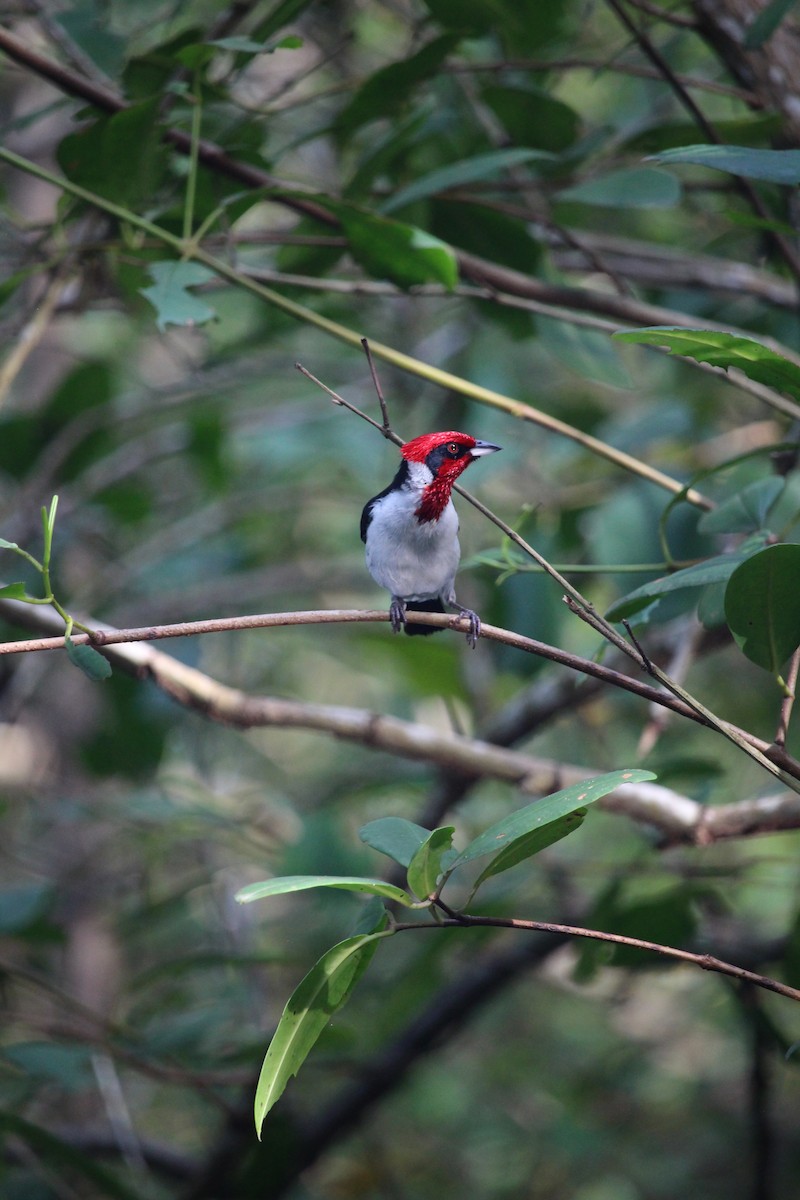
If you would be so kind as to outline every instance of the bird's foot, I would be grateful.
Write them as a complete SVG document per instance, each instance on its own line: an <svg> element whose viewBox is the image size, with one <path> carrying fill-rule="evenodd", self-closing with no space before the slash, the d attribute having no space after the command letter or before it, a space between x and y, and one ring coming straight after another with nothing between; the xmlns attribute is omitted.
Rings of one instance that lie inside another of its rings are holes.
<svg viewBox="0 0 800 1200"><path fill-rule="evenodd" d="M480 636L481 630L481 622L477 613L451 600L449 602L452 607L456 609L459 615L467 619L469 623L469 629L466 635L466 639L469 646L474 649Z"/></svg>
<svg viewBox="0 0 800 1200"><path fill-rule="evenodd" d="M406 612L405 605L402 599L394 595L391 601L389 612L390 620L393 632L398 633L404 628L406 621Z"/></svg>

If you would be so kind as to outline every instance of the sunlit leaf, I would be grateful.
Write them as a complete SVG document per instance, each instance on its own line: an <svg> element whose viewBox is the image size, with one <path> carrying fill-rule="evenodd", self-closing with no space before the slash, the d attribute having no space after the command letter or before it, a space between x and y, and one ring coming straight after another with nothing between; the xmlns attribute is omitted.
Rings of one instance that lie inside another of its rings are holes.
<svg viewBox="0 0 800 1200"><path fill-rule="evenodd" d="M382 880L362 877L332 876L285 876L248 885L236 893L235 899L242 904L272 896L286 894L316 888L332 888L381 896L406 905L410 904L410 898L403 890Z"/></svg>
<svg viewBox="0 0 800 1200"><path fill-rule="evenodd" d="M727 369L736 367L753 380L785 392L800 400L800 367L753 339L719 331L656 326L616 333L612 336L618 341L664 346L672 352Z"/></svg>
<svg viewBox="0 0 800 1200"><path fill-rule="evenodd" d="M14 582L0 587L0 597L5 598L23 601L31 599L23 582Z"/></svg>
<svg viewBox="0 0 800 1200"><path fill-rule="evenodd" d="M731 576L725 593L725 614L729 627L742 651L752 662L775 674L800 643L800 544L771 545L739 566Z"/></svg>
<svg viewBox="0 0 800 1200"><path fill-rule="evenodd" d="M292 1075L296 1074L331 1018L346 1002L375 952L379 940L388 935L382 929L371 933L358 935L340 942L324 954L306 976L290 998L284 1010L262 1065L256 1092L254 1108L255 1123L259 1138L265 1116L278 1100Z"/></svg>
<svg viewBox="0 0 800 1200"><path fill-rule="evenodd" d="M471 842L449 865L450 872L475 859L492 853L507 852L516 841L534 832L540 833L569 815L583 809L622 785L656 779L652 772L635 769L625 769L594 777L543 798L501 819Z"/></svg>

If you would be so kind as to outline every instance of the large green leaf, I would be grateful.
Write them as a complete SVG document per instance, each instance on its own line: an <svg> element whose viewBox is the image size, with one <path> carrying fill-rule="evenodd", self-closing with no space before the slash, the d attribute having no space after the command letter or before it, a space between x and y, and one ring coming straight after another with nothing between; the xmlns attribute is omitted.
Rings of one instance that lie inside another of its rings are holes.
<svg viewBox="0 0 800 1200"><path fill-rule="evenodd" d="M736 552L712 557L701 562L646 583L615 602L605 614L608 620L618 622L639 612L655 599L667 594L689 588L703 587L707 585L727 582L731 575L741 563L764 548L767 534L762 533L747 539Z"/></svg>
<svg viewBox="0 0 800 1200"><path fill-rule="evenodd" d="M652 168L625 168L573 186L557 193L557 200L576 202L596 206L619 208L666 208L674 206L680 199L681 189L677 179L668 172Z"/></svg>
<svg viewBox="0 0 800 1200"><path fill-rule="evenodd" d="M351 876L323 876L287 876L259 882L246 886L236 893L235 899L240 903L247 903L267 897L316 888L331 888L357 892L380 896L407 905L411 903L408 895L402 889L379 879Z"/></svg>
<svg viewBox="0 0 800 1200"><path fill-rule="evenodd" d="M731 576L725 593L725 616L732 633L743 652L751 661L773 673L777 673L783 664L800 644L800 544L783 544L769 546L740 565Z"/></svg>
<svg viewBox="0 0 800 1200"><path fill-rule="evenodd" d="M790 394L796 399L800 399L800 367L755 340L721 331L657 326L615 333L613 336L616 340L638 344L648 344L666 347L672 352L727 369L735 367L754 380Z"/></svg>
<svg viewBox="0 0 800 1200"><path fill-rule="evenodd" d="M337 944L324 954L305 977L288 1001L266 1054L259 1077L254 1104L255 1123L259 1138L265 1116L278 1100L292 1075L296 1074L331 1018L346 1002L375 952L379 940L391 932L381 929L374 932L356 935Z"/></svg>
<svg viewBox="0 0 800 1200"><path fill-rule="evenodd" d="M452 847L453 826L436 828L429 835L414 855L408 867L408 885L412 892L421 900L427 899L434 891L443 869L443 857L448 855Z"/></svg>
<svg viewBox="0 0 800 1200"><path fill-rule="evenodd" d="M707 145L703 144L673 148L652 156L652 160L667 164L680 163L702 166L744 177L788 185L796 185L800 180L800 150L772 150L730 145Z"/></svg>
<svg viewBox="0 0 800 1200"><path fill-rule="evenodd" d="M571 814L584 810L587 806L624 784L656 779L652 772L635 769L624 769L588 779L541 799L501 819L471 842L449 865L449 873L477 858L490 854L504 855L509 867L526 855L515 857L510 853L516 841L527 838L535 831L539 835ZM549 842L545 841L540 846L532 838L530 854ZM557 836L562 837L569 830L565 830Z"/></svg>

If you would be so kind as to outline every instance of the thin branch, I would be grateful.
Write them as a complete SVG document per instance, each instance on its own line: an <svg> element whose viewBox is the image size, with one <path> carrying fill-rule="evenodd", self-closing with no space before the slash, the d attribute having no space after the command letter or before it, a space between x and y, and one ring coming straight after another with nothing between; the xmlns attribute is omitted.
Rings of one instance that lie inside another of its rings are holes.
<svg viewBox="0 0 800 1200"><path fill-rule="evenodd" d="M602 61L583 57L567 57L556 59L507 59L473 62L461 61L444 63L443 71L450 74L499 73L512 70L547 73L577 70L587 70L596 74L604 71L663 82L663 74L657 69L639 64L626 63L610 57ZM758 109L764 105L755 94L747 89L704 79L694 76L678 75L679 80L685 88L723 95L740 100L749 106Z"/></svg>
<svg viewBox="0 0 800 1200"><path fill-rule="evenodd" d="M716 972L800 1002L800 990L771 978L724 961L709 954L702 954L634 937L576 926L547 922L457 913L439 900L438 905L447 914L446 918L429 925L418 922L398 923L395 928L399 931L461 927L489 927L558 934L610 943L653 953L697 966L704 970Z"/></svg>

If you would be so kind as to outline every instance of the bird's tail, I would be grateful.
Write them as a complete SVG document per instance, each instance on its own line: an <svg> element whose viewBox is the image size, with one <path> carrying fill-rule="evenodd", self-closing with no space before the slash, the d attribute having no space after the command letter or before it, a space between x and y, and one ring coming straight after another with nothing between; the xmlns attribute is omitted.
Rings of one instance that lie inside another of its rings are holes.
<svg viewBox="0 0 800 1200"><path fill-rule="evenodd" d="M418 601L407 601L405 605L407 614L414 611L423 612L445 613L445 608L440 598L435 598L430 600ZM442 631L434 627L427 625L406 621L404 628L407 635L414 636L421 635L425 636Z"/></svg>

